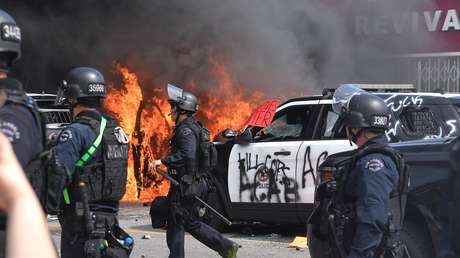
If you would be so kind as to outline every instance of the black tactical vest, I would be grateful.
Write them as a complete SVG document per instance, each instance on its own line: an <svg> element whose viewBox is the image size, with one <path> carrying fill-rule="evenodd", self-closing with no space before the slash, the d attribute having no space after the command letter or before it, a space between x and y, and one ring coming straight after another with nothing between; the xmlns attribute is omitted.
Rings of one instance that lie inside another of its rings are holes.
<svg viewBox="0 0 460 258"><path fill-rule="evenodd" d="M73 178L72 182L69 188L71 198L82 195L78 188L80 183L84 183L88 188L88 192L85 201L90 203L97 202L116 202L122 199L126 191L127 173L129 142L126 136L116 120L108 116L104 116L106 123L103 132L101 132L101 121L89 116L77 116L74 122L85 124L91 127L95 132L97 136L102 135L102 140L97 147L94 142L91 148L101 149L102 157L97 161L95 156L91 156L84 162L80 166L76 165L76 169ZM89 154L89 150L81 156L83 157L77 163L84 159L85 154Z"/></svg>
<svg viewBox="0 0 460 258"><path fill-rule="evenodd" d="M193 133L196 139L196 154L195 159L187 159L185 162L185 167L179 170L179 178L184 175L189 175L194 177L199 176L206 174L211 173L216 166L217 162L217 151L214 145L210 140L210 131L192 117L182 122L176 127L175 132L180 131L180 128L185 127L190 129ZM177 146L176 141L177 137L182 137L176 133L175 133L170 143L172 149L172 153L179 151L176 146Z"/></svg>
<svg viewBox="0 0 460 258"><path fill-rule="evenodd" d="M386 245L394 244L394 241L401 241L398 239L392 239L399 236L403 223L405 208L406 198L408 190L409 176L407 168L400 154L387 145L373 144L360 149L330 155L321 165L318 170L322 178L322 183L318 186L315 196L316 208L309 219L309 223L315 225L315 234L320 238L328 238L330 242L334 242L333 247L330 251L329 257L345 257L350 250L355 231L354 221L355 213L355 206L353 202L346 199L345 190L349 172L353 169L358 159L373 153L380 153L391 157L396 164L399 175L399 186L398 191L391 192L390 201L390 207L391 213L387 227L384 233L384 237L380 246L377 251L377 256L383 253L390 248Z"/></svg>
<svg viewBox="0 0 460 258"><path fill-rule="evenodd" d="M210 131L206 128L199 122L194 123L190 123L190 127L194 133L197 138L198 144L198 155L197 168L196 170L198 174L203 174L210 173L216 167L217 161L217 151L214 145L210 139Z"/></svg>

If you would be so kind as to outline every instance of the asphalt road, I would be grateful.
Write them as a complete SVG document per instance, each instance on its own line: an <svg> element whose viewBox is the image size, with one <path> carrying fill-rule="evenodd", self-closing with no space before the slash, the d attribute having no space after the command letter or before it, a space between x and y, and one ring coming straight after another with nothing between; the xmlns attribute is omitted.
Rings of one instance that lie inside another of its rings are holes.
<svg viewBox="0 0 460 258"><path fill-rule="evenodd" d="M243 258L271 257L276 258L309 258L308 249L302 249L288 248L288 244L294 239L296 228L293 228L261 225L251 226L239 225L231 228L225 235L242 246L238 252L238 257ZM139 206L125 206L121 209L119 217L121 226L135 239L135 247L131 256L133 258L139 258L168 257L169 251L166 244L166 234L164 230L155 230L151 228L148 213L148 207ZM220 257L217 253L211 250L187 234L185 242L185 251L186 257L192 258L215 257ZM53 238L58 248L60 243L60 230L59 223L55 220L49 220L49 226L52 232ZM301 235L301 231L297 230L297 235Z"/></svg>

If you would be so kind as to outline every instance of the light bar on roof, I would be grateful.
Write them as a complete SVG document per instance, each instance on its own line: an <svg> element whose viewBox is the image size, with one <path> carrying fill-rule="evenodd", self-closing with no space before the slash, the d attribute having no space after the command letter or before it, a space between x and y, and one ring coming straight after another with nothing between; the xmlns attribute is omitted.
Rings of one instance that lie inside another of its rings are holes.
<svg viewBox="0 0 460 258"><path fill-rule="evenodd" d="M401 90L414 90L416 89L413 84L352 84L360 88L365 90L367 89L371 90L371 89L375 90L380 89Z"/></svg>

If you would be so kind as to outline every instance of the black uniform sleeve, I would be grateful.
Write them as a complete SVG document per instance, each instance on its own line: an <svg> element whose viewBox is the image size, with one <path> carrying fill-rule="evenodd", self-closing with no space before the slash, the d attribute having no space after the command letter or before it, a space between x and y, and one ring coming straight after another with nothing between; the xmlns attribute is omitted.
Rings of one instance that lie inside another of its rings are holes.
<svg viewBox="0 0 460 258"><path fill-rule="evenodd" d="M191 129L187 127L182 127L177 130L176 134L173 148L173 152L169 155L162 159L162 163L168 167L174 169L185 168L190 171L189 169L193 169L196 158L197 146L197 140L195 135Z"/></svg>
<svg viewBox="0 0 460 258"><path fill-rule="evenodd" d="M15 154L20 164L24 168L35 158L42 149L41 148L42 144L39 130L32 115L21 109L26 109L21 107L8 107L4 106L0 112L0 130L8 139L11 143Z"/></svg>

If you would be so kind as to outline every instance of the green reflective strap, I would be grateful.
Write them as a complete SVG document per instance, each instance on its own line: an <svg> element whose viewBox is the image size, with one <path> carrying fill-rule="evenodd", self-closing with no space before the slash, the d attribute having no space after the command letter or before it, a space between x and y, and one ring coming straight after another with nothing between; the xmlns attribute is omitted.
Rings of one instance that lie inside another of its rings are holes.
<svg viewBox="0 0 460 258"><path fill-rule="evenodd" d="M102 115L101 118L101 123L100 127L99 134L96 139L85 154L76 162L76 167L82 167L84 163L86 163L91 157L97 149L99 146L102 140L103 133L105 129L107 121Z"/></svg>
<svg viewBox="0 0 460 258"><path fill-rule="evenodd" d="M70 205L70 199L69 195L68 190L66 187L63 192L63 195L65 204Z"/></svg>
<svg viewBox="0 0 460 258"><path fill-rule="evenodd" d="M101 116L101 122L99 132L99 134L93 143L90 147L85 154L83 154L81 158L75 164L76 168L81 168L91 157L95 152L99 146L102 140L103 134L106 127L107 121L106 117ZM68 189L66 188L65 187L63 194L65 203L69 205L70 203L70 197L68 193Z"/></svg>

